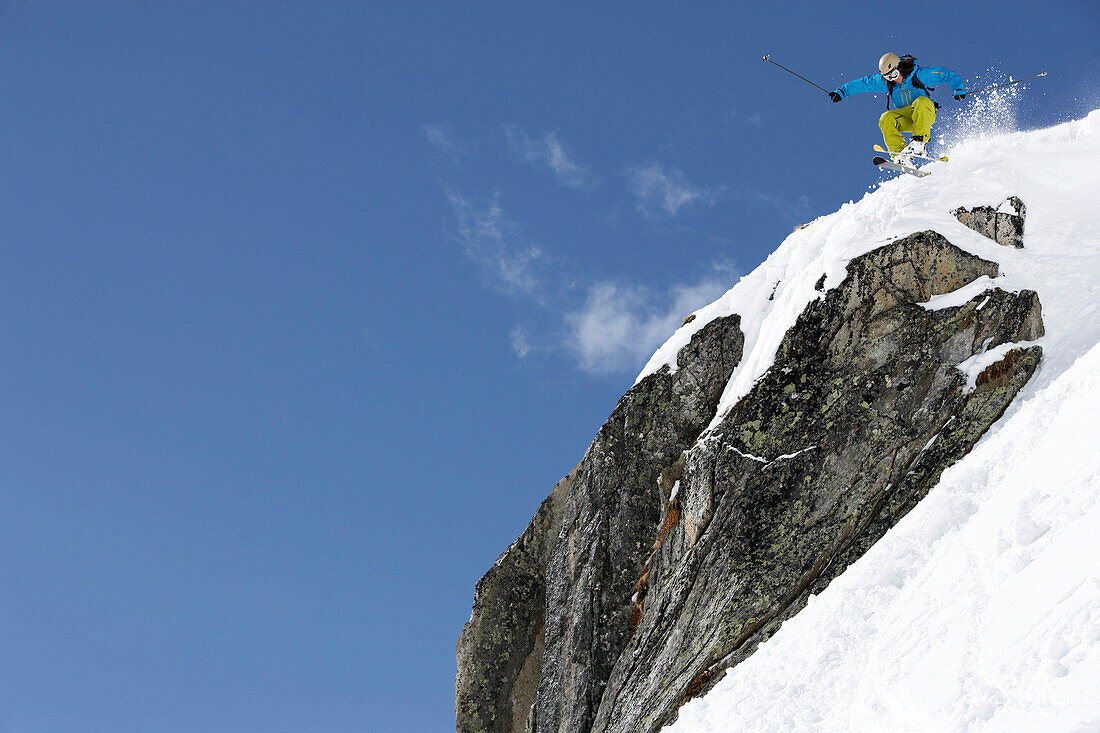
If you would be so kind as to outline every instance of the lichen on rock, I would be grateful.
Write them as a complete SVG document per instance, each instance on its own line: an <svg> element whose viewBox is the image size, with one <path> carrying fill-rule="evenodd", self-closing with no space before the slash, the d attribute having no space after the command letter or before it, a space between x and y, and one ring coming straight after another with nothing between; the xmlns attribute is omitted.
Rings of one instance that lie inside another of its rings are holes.
<svg viewBox="0 0 1100 733"><path fill-rule="evenodd" d="M709 435L690 450L680 485L681 518L651 564L644 616L611 674L592 731L654 731L671 720L681 702L706 690L802 607L810 593L818 592L877 540L932 488L944 468L963 456L999 415L1039 362L1039 346L1023 350L1004 379L983 394L965 392L965 377L953 366L977 352L1005 343L1033 340L1042 334L1040 307L1035 293L1009 293L993 288L958 307L929 312L918 304L983 276L996 277L998 266L957 249L935 232L921 232L854 259L842 284L810 304L786 335L772 367ZM693 511L707 518L701 531L688 532Z"/></svg>
<svg viewBox="0 0 1100 733"><path fill-rule="evenodd" d="M458 647L463 710L456 710L459 730L604 731L655 731L674 718L680 703L706 691L859 557L931 490L944 469L965 455L1001 414L1038 365L1043 350L1029 343L1044 333L1038 294L989 288L963 304L929 311L922 303L999 272L996 264L964 252L934 231L911 234L850 261L844 281L809 304L781 341L772 368L707 432L723 389L744 348L737 315L708 323L679 354L675 373L666 368L646 377L624 395L557 497L478 585L474 616ZM972 391L957 364L1008 343L1014 346L980 375Z"/></svg>

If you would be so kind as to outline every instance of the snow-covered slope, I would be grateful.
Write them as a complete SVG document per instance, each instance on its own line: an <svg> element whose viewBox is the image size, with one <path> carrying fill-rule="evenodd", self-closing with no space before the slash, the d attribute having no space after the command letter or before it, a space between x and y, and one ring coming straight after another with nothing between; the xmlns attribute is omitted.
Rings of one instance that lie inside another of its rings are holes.
<svg viewBox="0 0 1100 733"><path fill-rule="evenodd" d="M685 705L671 731L814 730L1071 730L1100 728L1100 566L1100 542L1092 534L1100 524L1100 452L1094 423L1100 410L1100 118L1099 109L1085 119L1042 130L965 140L948 150L951 162L930 164L934 175L921 179L904 176L794 233L759 267L674 334L651 359L638 379L674 361L678 349L714 317L741 314L746 354L726 385L716 422L770 366L781 338L809 302L822 294L814 287L824 273L826 290L840 284L849 260L897 237L932 228L963 249L1001 265L1000 289L1038 291L1046 327L1042 365L1012 406L969 456L944 473L940 484L881 541L705 697ZM1002 247L960 224L951 213L959 207L996 206L1016 195L1028 206L1023 250Z"/></svg>

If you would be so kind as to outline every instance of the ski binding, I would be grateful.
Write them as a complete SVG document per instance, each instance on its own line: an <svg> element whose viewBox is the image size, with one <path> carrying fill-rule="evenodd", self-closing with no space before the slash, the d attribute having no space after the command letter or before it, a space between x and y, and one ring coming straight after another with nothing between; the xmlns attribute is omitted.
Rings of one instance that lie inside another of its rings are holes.
<svg viewBox="0 0 1100 733"><path fill-rule="evenodd" d="M913 154L909 154L911 157L931 161L948 162L948 156L937 157L933 157ZM880 145L877 144L873 146L876 151L889 155L893 155L890 152Z"/></svg>
<svg viewBox="0 0 1100 733"><path fill-rule="evenodd" d="M913 167L901 165L881 156L875 156L872 161L877 166L883 169L890 169L906 173L918 177L924 177L930 175L931 171L923 171Z"/></svg>

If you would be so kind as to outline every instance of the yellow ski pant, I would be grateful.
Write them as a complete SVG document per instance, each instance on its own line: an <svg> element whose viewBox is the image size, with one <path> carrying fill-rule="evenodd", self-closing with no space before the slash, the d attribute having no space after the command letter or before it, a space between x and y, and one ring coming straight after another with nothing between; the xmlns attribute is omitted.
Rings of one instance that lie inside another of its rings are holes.
<svg viewBox="0 0 1100 733"><path fill-rule="evenodd" d="M881 115L879 123L887 149L893 152L899 152L906 146L906 140L901 133L910 133L914 135L922 135L925 141L929 141L931 127L936 117L935 105L929 97L918 97L912 104L904 108L889 110Z"/></svg>

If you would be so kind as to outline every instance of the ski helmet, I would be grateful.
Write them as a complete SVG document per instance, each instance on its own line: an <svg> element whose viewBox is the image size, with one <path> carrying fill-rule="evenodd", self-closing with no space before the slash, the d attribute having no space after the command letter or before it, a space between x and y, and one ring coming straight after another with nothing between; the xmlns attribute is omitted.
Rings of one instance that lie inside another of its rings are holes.
<svg viewBox="0 0 1100 733"><path fill-rule="evenodd" d="M880 58L878 66L881 74L885 75L898 68L901 59L895 54L891 52L885 54Z"/></svg>

